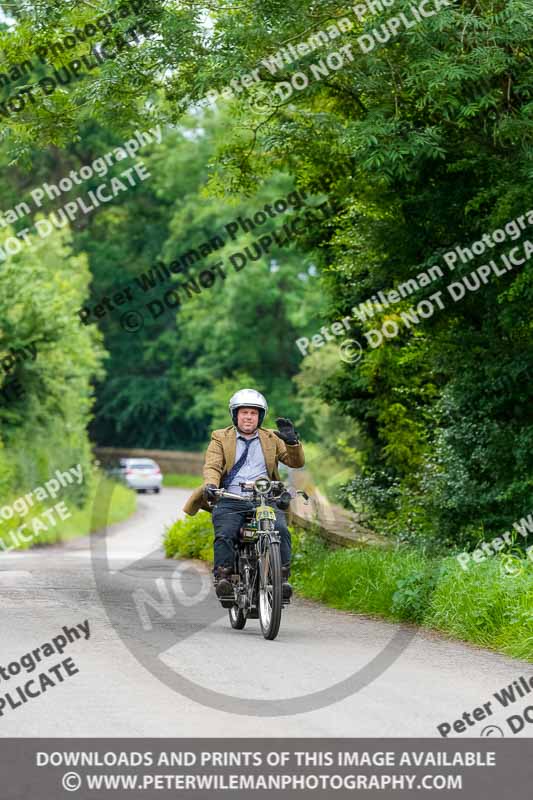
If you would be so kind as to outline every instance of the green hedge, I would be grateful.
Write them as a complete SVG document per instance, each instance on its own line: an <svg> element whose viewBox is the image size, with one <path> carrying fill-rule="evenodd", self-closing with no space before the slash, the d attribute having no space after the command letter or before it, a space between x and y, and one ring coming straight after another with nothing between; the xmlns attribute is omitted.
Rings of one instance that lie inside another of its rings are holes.
<svg viewBox="0 0 533 800"><path fill-rule="evenodd" d="M164 547L167 558L197 558L207 561L212 561L213 543L213 531L211 523L211 516L208 512L200 511L193 517L177 521L167 532L164 539Z"/></svg>
<svg viewBox="0 0 533 800"><path fill-rule="evenodd" d="M431 558L412 548L384 549L372 547L345 549L333 549L313 532L291 529L293 545L292 580L297 591L303 596L342 610L379 616L394 621L411 622L441 631L460 639L516 657L533 661L533 562L523 559L519 564L520 574L512 576L505 573L503 559L495 557L474 565L466 573L454 557ZM195 517L176 522L167 532L164 542L166 557L212 559L213 535L210 514L200 511Z"/></svg>

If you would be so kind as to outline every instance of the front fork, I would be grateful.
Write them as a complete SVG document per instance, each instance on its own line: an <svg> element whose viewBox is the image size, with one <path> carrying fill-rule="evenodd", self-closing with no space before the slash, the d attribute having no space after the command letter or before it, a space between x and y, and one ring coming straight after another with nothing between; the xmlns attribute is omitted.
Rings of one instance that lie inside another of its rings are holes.
<svg viewBox="0 0 533 800"><path fill-rule="evenodd" d="M281 541L279 532L275 530L270 530L272 531L264 532L261 534L257 544L258 566L258 574L261 586L265 581L265 577L263 573L263 558L267 550L267 543L275 543L281 546Z"/></svg>

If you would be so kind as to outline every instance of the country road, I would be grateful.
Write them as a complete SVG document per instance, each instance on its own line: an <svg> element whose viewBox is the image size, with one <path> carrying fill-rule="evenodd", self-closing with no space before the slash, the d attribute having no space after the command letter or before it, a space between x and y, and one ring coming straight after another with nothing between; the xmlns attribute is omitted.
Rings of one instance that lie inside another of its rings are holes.
<svg viewBox="0 0 533 800"><path fill-rule="evenodd" d="M492 723L511 735L504 719L529 704L527 697L504 710L492 695L521 676L531 676L531 665L448 640L440 636L337 611L297 598L284 613L280 635L275 642L266 642L261 636L258 621L249 621L244 632L232 631L210 588L210 575L204 566L166 560L160 547L163 531L178 515L189 491L165 488L160 495L139 495L138 512L130 520L115 526L106 536L78 539L61 546L0 555L0 594L3 620L0 664L5 666L60 634L62 627L89 621L90 637L69 643L62 658L72 657L80 672L15 709L5 708L0 723L3 736L78 737L197 736L438 737L437 725L452 721L492 700L493 713L460 735L477 736ZM347 696L344 682L361 669L363 688ZM22 679L0 680L2 694ZM381 651L392 640L387 657L391 665L383 669ZM368 683L369 664L374 658L378 675ZM322 691L315 701L291 700ZM532 735L533 725L526 725L521 735ZM46 669L60 659L47 658Z"/></svg>

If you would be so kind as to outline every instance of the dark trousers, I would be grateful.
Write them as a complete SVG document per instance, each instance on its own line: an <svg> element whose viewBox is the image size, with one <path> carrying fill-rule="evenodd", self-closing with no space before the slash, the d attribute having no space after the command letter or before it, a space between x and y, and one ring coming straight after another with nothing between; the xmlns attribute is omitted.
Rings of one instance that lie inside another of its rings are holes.
<svg viewBox="0 0 533 800"><path fill-rule="evenodd" d="M213 524L215 532L214 547L214 565L215 571L218 566L233 566L233 550L234 542L238 541L240 528L244 525L247 513L253 507L251 503L247 503L229 498L223 498L216 503L212 513ZM285 513L275 507L276 515L276 528L280 533L281 542L280 546L282 566L290 566L291 556L291 539L287 524Z"/></svg>

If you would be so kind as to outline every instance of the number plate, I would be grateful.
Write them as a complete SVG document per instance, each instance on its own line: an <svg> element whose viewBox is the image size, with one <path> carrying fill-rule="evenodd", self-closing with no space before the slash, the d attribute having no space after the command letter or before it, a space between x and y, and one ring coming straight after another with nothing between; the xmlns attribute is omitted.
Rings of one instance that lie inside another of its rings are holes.
<svg viewBox="0 0 533 800"><path fill-rule="evenodd" d="M275 520L276 516L275 512L273 508L268 506L263 505L256 508L256 519L259 520L264 519Z"/></svg>

